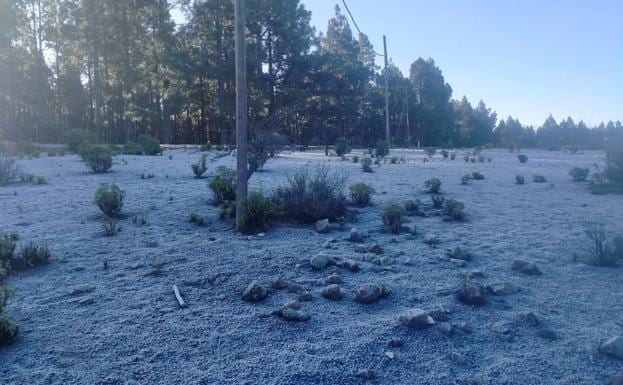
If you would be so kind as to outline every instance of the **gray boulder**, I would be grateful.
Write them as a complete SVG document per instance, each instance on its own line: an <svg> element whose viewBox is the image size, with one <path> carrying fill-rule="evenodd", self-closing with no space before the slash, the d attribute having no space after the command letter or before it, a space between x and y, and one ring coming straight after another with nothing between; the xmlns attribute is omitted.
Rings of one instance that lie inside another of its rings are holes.
<svg viewBox="0 0 623 385"><path fill-rule="evenodd" d="M599 348L600 353L601 352L623 360L623 337L619 336L613 336L602 344Z"/></svg>
<svg viewBox="0 0 623 385"><path fill-rule="evenodd" d="M322 296L327 299L332 300L339 300L342 298L342 294L339 285L335 284L331 284L322 289Z"/></svg>
<svg viewBox="0 0 623 385"><path fill-rule="evenodd" d="M511 268L512 270L526 275L531 275L535 276L537 275L541 275L542 273L538 267L534 262L522 260L513 260Z"/></svg>
<svg viewBox="0 0 623 385"><path fill-rule="evenodd" d="M310 261L310 265L314 268L318 270L321 270L327 267L331 261L331 259L327 254L321 253L311 257Z"/></svg>
<svg viewBox="0 0 623 385"><path fill-rule="evenodd" d="M411 329L423 329L435 324L435 322L431 316L425 311L421 309L417 308L413 308L408 310L399 316L400 323L406 326Z"/></svg>
<svg viewBox="0 0 623 385"><path fill-rule="evenodd" d="M486 304L485 291L483 286L478 283L472 281L466 280L459 289L457 295L460 301L467 304L480 306Z"/></svg>
<svg viewBox="0 0 623 385"><path fill-rule="evenodd" d="M249 302L257 302L262 300L266 298L268 294L267 295L267 290L256 281L252 281L243 292L242 297L243 300Z"/></svg>
<svg viewBox="0 0 623 385"><path fill-rule="evenodd" d="M365 304L369 304L374 302L386 296L388 292L384 285L375 283L376 284L366 284L357 289L355 296L355 301L359 303Z"/></svg>
<svg viewBox="0 0 623 385"><path fill-rule="evenodd" d="M317 221L315 225L315 230L317 233L324 234L328 233L331 231L330 226L329 219L324 219Z"/></svg>

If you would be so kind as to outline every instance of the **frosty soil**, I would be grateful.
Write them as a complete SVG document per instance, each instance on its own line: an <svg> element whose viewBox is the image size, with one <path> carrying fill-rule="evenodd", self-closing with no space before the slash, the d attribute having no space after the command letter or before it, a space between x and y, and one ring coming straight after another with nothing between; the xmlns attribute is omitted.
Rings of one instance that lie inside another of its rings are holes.
<svg viewBox="0 0 623 385"><path fill-rule="evenodd" d="M620 268L596 268L573 260L589 257L582 226L589 220L602 221L621 234L623 215L621 195L590 195L585 184L571 181L570 168L603 164L603 152L569 153L526 150L529 160L523 165L507 150L487 150L483 155L493 158L491 163L465 163L460 152L454 162L437 157L424 164L422 151L394 150L391 156L405 156L407 163L372 165L373 173L362 173L361 166L314 152L284 154L250 179L250 189L270 193L297 169L323 163L349 174L349 183L366 182L377 191L371 207L361 209L357 221L319 235L312 226L278 223L263 237L246 237L231 232L229 223L217 221L218 208L211 206L205 179L195 179L190 167L201 155L194 150L177 149L158 157L117 156L111 174L91 175L77 156L20 160L22 171L48 178L48 185L14 185L0 189L0 222L3 228L16 229L25 238L48 243L54 256L49 265L12 275L9 282L17 291L6 312L21 325L21 339L0 351L0 377L9 384L247 384L397 383L564 384L603 384L621 368L621 360L597 350L600 344L623 332L623 288ZM380 213L384 204L418 198L425 203L431 200L423 190L425 179L439 177L443 196L464 202L467 222L444 222L439 216L409 217L418 234L391 235L381 231ZM102 236L99 212L92 195L101 182L116 182L126 193L121 232L112 238ZM485 289L486 305L465 305L455 296L466 276ZM241 295L253 280L266 290L266 298L258 302L244 302ZM377 264L356 247L379 244L386 262ZM542 275L527 275L515 270L516 260L535 262ZM446 256L459 245L473 254L468 261ZM207 225L201 228L185 220L191 211L205 216ZM310 259L323 253L329 258L326 268L312 268ZM368 234L360 244L347 241L352 227ZM477 171L486 178L461 186L461 176ZM207 165L209 176L217 165L234 165L234 158L228 157ZM280 314L300 316L302 311L310 318L288 323ZM179 307L171 287L176 284L187 306ZM531 175L544 175L548 183L532 183ZM352 261L361 268L355 272L339 262ZM526 176L526 185L515 185L517 173ZM146 219L145 225L131 221L138 214ZM409 325L428 325L432 319L435 324L420 330ZM426 244L424 240L438 239L436 248ZM281 307L294 299L300 301L292 307ZM357 295L375 300L355 301ZM140 178L151 172L155 178Z"/></svg>

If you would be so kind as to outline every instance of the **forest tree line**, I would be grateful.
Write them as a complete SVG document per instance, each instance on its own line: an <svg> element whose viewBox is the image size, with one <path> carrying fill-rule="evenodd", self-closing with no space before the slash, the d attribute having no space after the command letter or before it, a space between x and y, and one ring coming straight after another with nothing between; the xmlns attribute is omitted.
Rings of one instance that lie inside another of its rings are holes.
<svg viewBox="0 0 623 385"><path fill-rule="evenodd" d="M109 143L126 143L142 134L151 134L165 143L233 143L235 122L234 13L232 0L0 0L0 140L48 142L64 142L69 130L84 129ZM249 114L251 127L267 122L292 143L331 145L341 138L354 145L369 146L384 138L384 71L376 62L377 56L366 34L354 35L345 16L337 5L325 32L317 32L310 24L311 13L297 0L247 0L247 70L249 86ZM550 116L538 129L523 125L515 118L500 119L482 100L474 106L465 98L452 100L452 89L433 59L418 59L413 62L407 77L393 63L388 66L391 139L394 146L473 146L490 144L503 147L560 146L601 147L607 138L623 131L620 121L604 123L594 128L570 118L557 122ZM187 18L185 23L177 26L170 14L173 8L181 9Z"/></svg>

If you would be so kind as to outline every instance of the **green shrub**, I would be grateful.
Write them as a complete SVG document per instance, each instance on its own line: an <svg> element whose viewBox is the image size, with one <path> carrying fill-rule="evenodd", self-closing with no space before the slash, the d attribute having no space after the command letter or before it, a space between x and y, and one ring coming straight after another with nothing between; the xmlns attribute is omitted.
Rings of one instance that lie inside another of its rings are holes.
<svg viewBox="0 0 623 385"><path fill-rule="evenodd" d="M380 140L376 142L375 153L376 157L382 157L380 158L387 156L389 153L389 145L387 141L383 140Z"/></svg>
<svg viewBox="0 0 623 385"><path fill-rule="evenodd" d="M253 234L258 231L267 231L271 225L275 212L273 202L268 198L263 196L263 194L259 192L251 192L242 201L242 212L240 216L240 224L239 228L242 233L249 234Z"/></svg>
<svg viewBox="0 0 623 385"><path fill-rule="evenodd" d="M481 155L479 156L478 157L478 162L481 163L485 163L485 157Z"/></svg>
<svg viewBox="0 0 623 385"><path fill-rule="evenodd" d="M385 206L382 213L382 220L389 232L396 234L400 233L402 225L403 218L405 214L405 210L399 205L395 204L390 204Z"/></svg>
<svg viewBox="0 0 623 385"><path fill-rule="evenodd" d="M19 329L17 325L9 318L5 314L0 314L0 346L5 346L9 345L14 342L17 337L19 333Z"/></svg>
<svg viewBox="0 0 623 385"><path fill-rule="evenodd" d="M442 148L441 153L444 159L447 159L448 158L450 153L449 152L448 150L444 149L443 150Z"/></svg>
<svg viewBox="0 0 623 385"><path fill-rule="evenodd" d="M455 160L456 156L456 153L454 152L453 151L450 155L450 159L453 160Z"/></svg>
<svg viewBox="0 0 623 385"><path fill-rule="evenodd" d="M196 178L201 178L204 173L205 173L207 169L206 164L206 155L202 154L198 162L194 164L190 165L194 173Z"/></svg>
<svg viewBox="0 0 623 385"><path fill-rule="evenodd" d="M29 268L48 263L49 259L51 258L51 254L49 249L47 245L43 244L39 244L34 242L29 242L29 243L21 247L17 259L15 259L13 263L13 267L17 269Z"/></svg>
<svg viewBox="0 0 623 385"><path fill-rule="evenodd" d="M398 163L399 159L398 157L394 156L390 158L390 162L391 164L395 164Z"/></svg>
<svg viewBox="0 0 623 385"><path fill-rule="evenodd" d="M573 167L570 171L569 173L574 181L583 182L587 180L589 173L590 172L588 168Z"/></svg>
<svg viewBox="0 0 623 385"><path fill-rule="evenodd" d="M350 193L351 199L354 203L356 205L360 207L368 206L370 204L372 195L375 193L375 190L370 186L364 183L359 182L350 186Z"/></svg>
<svg viewBox="0 0 623 385"><path fill-rule="evenodd" d="M464 204L460 202L453 199L447 199L445 202L446 215L450 218L454 220L460 221L464 220L465 216L464 211Z"/></svg>
<svg viewBox="0 0 623 385"><path fill-rule="evenodd" d="M349 144L345 139L341 138L339 139L338 139L334 147L334 150L337 156L342 156L350 152L351 150Z"/></svg>
<svg viewBox="0 0 623 385"><path fill-rule="evenodd" d="M278 187L275 194L276 205L278 214L287 219L292 219L304 223L310 223L327 218L333 220L344 216L346 212L346 201L343 191L347 179L343 174L336 172L330 172L328 166L319 166L313 174L307 169L303 169L289 177L286 185Z"/></svg>
<svg viewBox="0 0 623 385"><path fill-rule="evenodd" d="M227 200L229 201L225 201L218 205L219 209L220 209L219 214L219 219L223 220L229 218L234 218L236 215L236 202L232 200Z"/></svg>
<svg viewBox="0 0 623 385"><path fill-rule="evenodd" d="M369 157L365 157L361 159L361 163L362 169L363 171L369 173L373 172L372 167L371 169L372 163L372 159Z"/></svg>
<svg viewBox="0 0 623 385"><path fill-rule="evenodd" d="M353 164L354 163L359 163L359 156L356 155L351 158Z"/></svg>
<svg viewBox="0 0 623 385"><path fill-rule="evenodd" d="M420 209L420 201L416 199L417 200L408 200L403 203L403 205L406 215L411 216L417 215L421 215L422 213Z"/></svg>
<svg viewBox="0 0 623 385"><path fill-rule="evenodd" d="M193 223L199 226L203 226L205 223L204 217L199 214L195 212L191 212L188 216L188 221L191 223Z"/></svg>
<svg viewBox="0 0 623 385"><path fill-rule="evenodd" d="M544 176L540 175L533 175L533 182L538 183L543 183L547 182L547 180Z"/></svg>
<svg viewBox="0 0 623 385"><path fill-rule="evenodd" d="M84 142L95 143L97 140L95 135L87 130L73 129L68 132L66 137L67 141L67 146L70 151L78 154L79 152L80 145L84 143Z"/></svg>
<svg viewBox="0 0 623 385"><path fill-rule="evenodd" d="M481 173L477 172L472 172L471 177L472 175L472 179L477 180L483 180L486 178Z"/></svg>
<svg viewBox="0 0 623 385"><path fill-rule="evenodd" d="M236 201L236 187L235 185L236 171L230 168L223 166L219 166L216 170L216 175L209 181L209 187L212 191L214 196L214 200L217 205L220 205L227 201Z"/></svg>
<svg viewBox="0 0 623 385"><path fill-rule="evenodd" d="M156 138L152 136L147 134L139 135L138 142L139 142L143 152L146 155L154 155L161 154L162 150L160 146L160 141Z"/></svg>
<svg viewBox="0 0 623 385"><path fill-rule="evenodd" d="M516 184L520 185L524 185L525 184L525 180L524 176L520 175L516 175L515 177L516 181Z"/></svg>
<svg viewBox="0 0 623 385"><path fill-rule="evenodd" d="M618 190L621 194L623 191L623 132L619 132L617 135L616 133L609 137L606 146L606 166L604 172L606 179L607 177L608 182L617 186L614 190Z"/></svg>
<svg viewBox="0 0 623 385"><path fill-rule="evenodd" d="M16 232L0 231L0 270L10 269L13 262L16 246L19 239L18 233Z"/></svg>
<svg viewBox="0 0 623 385"><path fill-rule="evenodd" d="M96 204L103 213L109 217L115 217L121 212L124 201L124 192L116 184L102 183L96 191L94 200Z"/></svg>
<svg viewBox="0 0 623 385"><path fill-rule="evenodd" d="M470 160L470 159L469 155L464 155L463 159L464 159L465 162L469 162Z"/></svg>
<svg viewBox="0 0 623 385"><path fill-rule="evenodd" d="M431 201L434 208L442 208L445 200L443 196L439 195L432 195L431 197Z"/></svg>
<svg viewBox="0 0 623 385"><path fill-rule="evenodd" d="M604 225L599 223L588 223L585 227L585 233L591 243L589 246L592 254L593 260L592 262L597 266L616 266L618 262L623 260L623 236L618 236L611 240L609 238Z"/></svg>
<svg viewBox="0 0 623 385"><path fill-rule="evenodd" d="M528 161L528 157L526 156L527 155L522 154L518 155L518 159L520 162L521 163L526 163Z"/></svg>
<svg viewBox="0 0 623 385"><path fill-rule="evenodd" d="M430 158L432 159L436 152L436 149L433 147L426 147L424 150L426 155Z"/></svg>
<svg viewBox="0 0 623 385"><path fill-rule="evenodd" d="M89 147L81 147L81 155L83 159L87 165L93 172L98 173L104 173L108 171L112 166L112 154L109 148L100 146L91 146Z"/></svg>
<svg viewBox="0 0 623 385"><path fill-rule="evenodd" d="M468 174L461 176L461 184L463 185L467 185L472 178L472 175Z"/></svg>
<svg viewBox="0 0 623 385"><path fill-rule="evenodd" d="M17 178L19 174L19 170L14 160L8 157L0 156L0 187L7 185L12 182Z"/></svg>
<svg viewBox="0 0 623 385"><path fill-rule="evenodd" d="M142 155L143 153L143 149L141 145L135 142L131 141L128 142L128 143L124 145L123 150L123 154L128 155Z"/></svg>
<svg viewBox="0 0 623 385"><path fill-rule="evenodd" d="M425 185L424 186L428 193L435 194L439 194L441 190L441 181L437 178L432 178L425 181Z"/></svg>
<svg viewBox="0 0 623 385"><path fill-rule="evenodd" d="M118 226L118 222L115 218L111 218L107 216L105 216L102 220L102 229L105 236L110 237L115 235L120 231L120 227Z"/></svg>

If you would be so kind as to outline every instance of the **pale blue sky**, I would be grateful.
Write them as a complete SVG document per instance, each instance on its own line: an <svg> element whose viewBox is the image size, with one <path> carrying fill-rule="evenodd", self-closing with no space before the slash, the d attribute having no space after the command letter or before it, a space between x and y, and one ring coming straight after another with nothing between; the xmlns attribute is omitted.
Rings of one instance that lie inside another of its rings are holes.
<svg viewBox="0 0 623 385"><path fill-rule="evenodd" d="M596 124L602 120L623 120L623 0L472 0L346 0L361 30L367 34L379 53L382 49L382 34L387 35L390 59L408 76L409 65L418 57L433 57L454 90L453 98L461 98L464 94L475 105L481 98L502 117L513 115L524 123L539 126L550 113L558 120L571 115L576 121L582 119L591 124ZM333 16L336 0L302 0L308 10L312 11L312 25L325 32L328 19Z"/></svg>

